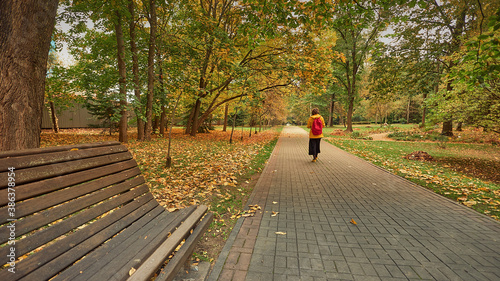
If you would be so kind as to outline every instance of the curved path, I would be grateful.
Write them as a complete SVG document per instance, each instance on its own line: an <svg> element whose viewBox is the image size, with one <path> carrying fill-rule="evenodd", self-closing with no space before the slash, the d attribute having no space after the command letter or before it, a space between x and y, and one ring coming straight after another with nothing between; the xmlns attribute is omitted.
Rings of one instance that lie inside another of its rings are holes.
<svg viewBox="0 0 500 281"><path fill-rule="evenodd" d="M234 229L208 280L434 280L500 280L500 223L366 162L323 141L318 162L312 163L307 153L308 142L307 133L302 129L295 127L286 127L283 131L277 145L252 194L248 204L258 204L263 210L254 217L241 218ZM275 216L270 216L273 211L279 213ZM352 219L358 224L350 223Z"/></svg>

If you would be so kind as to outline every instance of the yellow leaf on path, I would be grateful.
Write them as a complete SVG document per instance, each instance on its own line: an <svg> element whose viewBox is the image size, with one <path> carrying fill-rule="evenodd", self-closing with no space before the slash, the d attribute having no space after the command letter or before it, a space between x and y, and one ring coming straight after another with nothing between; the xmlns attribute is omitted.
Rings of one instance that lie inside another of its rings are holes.
<svg viewBox="0 0 500 281"><path fill-rule="evenodd" d="M136 270L133 266L129 271L129 276L133 275L136 271Z"/></svg>
<svg viewBox="0 0 500 281"><path fill-rule="evenodd" d="M286 232L275 232L275 234L280 235L286 235Z"/></svg>
<svg viewBox="0 0 500 281"><path fill-rule="evenodd" d="M78 148L74 148L69 151L75 151L80 150Z"/></svg>
<svg viewBox="0 0 500 281"><path fill-rule="evenodd" d="M276 204L279 202L274 201L271 203Z"/></svg>
<svg viewBox="0 0 500 281"><path fill-rule="evenodd" d="M278 216L276 215L280 213L278 212L276 212L272 211L271 217L273 217Z"/></svg>
<svg viewBox="0 0 500 281"><path fill-rule="evenodd" d="M350 223L355 224L353 225L357 225L356 221L353 220L355 219L351 219Z"/></svg>

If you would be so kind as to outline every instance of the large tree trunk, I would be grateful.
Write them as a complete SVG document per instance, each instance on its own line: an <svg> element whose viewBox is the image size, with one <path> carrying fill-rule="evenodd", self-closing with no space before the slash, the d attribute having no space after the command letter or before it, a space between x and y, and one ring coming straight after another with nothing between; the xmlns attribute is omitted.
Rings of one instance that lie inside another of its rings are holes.
<svg viewBox="0 0 500 281"><path fill-rule="evenodd" d="M40 137L48 54L59 0L26 0L22 1L0 0L0 151L36 148L40 146Z"/></svg>
<svg viewBox="0 0 500 281"><path fill-rule="evenodd" d="M150 24L149 52L148 57L148 91L147 96L146 117L145 140L151 140L152 126L153 94L154 96L154 68L155 46L155 41L157 24L155 0L150 0L150 14L148 20Z"/></svg>
<svg viewBox="0 0 500 281"><path fill-rule="evenodd" d="M136 44L135 19L135 10L134 1L130 0L128 7L131 17L129 24L130 40L130 44L132 56L132 67L134 87L134 93L136 98L138 102L138 106L135 107L135 111L137 119L137 130L138 134L137 139L142 141L144 138L144 123L142 119L143 109L140 103L141 99L140 82L139 77L138 56L138 52Z"/></svg>
<svg viewBox="0 0 500 281"><path fill-rule="evenodd" d="M126 108L127 104L126 93L126 77L125 54L125 48L123 36L122 25L122 17L119 11L116 11L117 20L115 24L115 29L117 44L117 61L119 72L119 84L120 98L121 116L119 124L119 141L125 143L128 141L127 131L127 127L128 119Z"/></svg>

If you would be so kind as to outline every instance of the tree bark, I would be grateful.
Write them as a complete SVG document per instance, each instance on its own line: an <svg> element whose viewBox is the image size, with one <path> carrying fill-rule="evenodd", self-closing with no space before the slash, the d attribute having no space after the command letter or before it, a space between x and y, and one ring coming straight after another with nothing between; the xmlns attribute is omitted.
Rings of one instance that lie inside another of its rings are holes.
<svg viewBox="0 0 500 281"><path fill-rule="evenodd" d="M132 56L132 67L134 87L134 93L137 100L136 105L134 109L136 114L137 122L137 130L138 134L137 139L141 141L144 140L144 122L142 119L143 111L141 101L141 96L139 75L138 56L138 52L136 43L135 20L135 10L134 1L130 0L128 7L131 17L129 24L130 41L130 45Z"/></svg>
<svg viewBox="0 0 500 281"><path fill-rule="evenodd" d="M146 119L145 136L145 140L151 140L152 126L153 97L154 95L154 68L155 46L155 41L157 24L155 0L150 0L150 12L148 20L150 25L149 51L148 56L148 88L146 110Z"/></svg>
<svg viewBox="0 0 500 281"><path fill-rule="evenodd" d="M423 94L423 98L422 115L422 121L420 127L423 128L425 127L426 115L426 108L425 101L427 97L427 93L425 93Z"/></svg>
<svg viewBox="0 0 500 281"><path fill-rule="evenodd" d="M459 50L461 43L461 38L465 25L466 15L466 11L467 7L464 7L459 16L456 22L455 27L451 30L452 36L450 47L450 54L452 54ZM450 117L449 119L444 121L443 124L441 135L449 136L453 136L453 127L452 118ZM448 81L447 86L447 91L452 91L453 89L452 84L451 86L452 81ZM452 61L449 66L451 69L455 65Z"/></svg>
<svg viewBox="0 0 500 281"><path fill-rule="evenodd" d="M3 0L0 3L0 146L0 151L36 148L40 146L40 137L48 54L59 0L27 0L23 1Z"/></svg>
<svg viewBox="0 0 500 281"><path fill-rule="evenodd" d="M191 124L191 133L190 131L191 136L196 136L199 125L199 120L198 120L201 104L201 100L199 99L197 99L194 106Z"/></svg>
<svg viewBox="0 0 500 281"><path fill-rule="evenodd" d="M410 113L411 99L411 95L408 99L407 109L406 116L406 123L409 124L410 122Z"/></svg>
<svg viewBox="0 0 500 281"><path fill-rule="evenodd" d="M352 101L349 102L349 103L347 115L347 125L346 132L353 132L352 122L352 118L354 105L353 106L354 102Z"/></svg>
<svg viewBox="0 0 500 281"><path fill-rule="evenodd" d="M228 115L229 105L227 102L225 106L224 120L223 129L222 131L225 132L227 131L227 125Z"/></svg>
<svg viewBox="0 0 500 281"><path fill-rule="evenodd" d="M329 114L328 126L331 127L333 126L333 116L335 101L335 95L333 92L331 99Z"/></svg>
<svg viewBox="0 0 500 281"><path fill-rule="evenodd" d="M120 98L121 116L119 124L119 141L125 143L128 141L127 130L128 116L126 108L127 104L126 93L126 76L125 53L125 48L123 35L122 24L122 17L119 11L116 11L117 20L115 24L115 29L117 44L117 61L119 73L119 84Z"/></svg>
<svg viewBox="0 0 500 281"><path fill-rule="evenodd" d="M56 113L55 106L53 101L50 101L49 103L50 107L51 115L52 124L54 133L58 133L59 131L58 123L58 119Z"/></svg>
<svg viewBox="0 0 500 281"><path fill-rule="evenodd" d="M160 117L160 126L159 133L162 137L163 136L165 135L166 119L166 107L164 104L162 107L162 111Z"/></svg>

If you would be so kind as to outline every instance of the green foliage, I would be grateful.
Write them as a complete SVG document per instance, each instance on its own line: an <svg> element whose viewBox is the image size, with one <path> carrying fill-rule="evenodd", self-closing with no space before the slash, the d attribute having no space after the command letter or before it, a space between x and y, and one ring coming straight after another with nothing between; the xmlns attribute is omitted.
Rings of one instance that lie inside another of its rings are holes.
<svg viewBox="0 0 500 281"><path fill-rule="evenodd" d="M65 110L73 107L75 102L82 103L81 97L77 96L73 94L73 90L70 83L70 78L68 72L66 68L58 64L53 64L49 69L45 85L45 103L47 104L53 102L56 108L57 114L61 114Z"/></svg>
<svg viewBox="0 0 500 281"><path fill-rule="evenodd" d="M500 8L496 15L492 16L489 22L489 30L483 34L473 37L466 42L465 47L455 58L455 65L452 70L448 79L453 85L453 91L445 93L445 97L439 104L441 108L452 111L458 120L470 123L500 133L500 19Z"/></svg>

